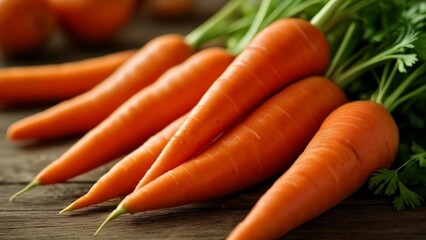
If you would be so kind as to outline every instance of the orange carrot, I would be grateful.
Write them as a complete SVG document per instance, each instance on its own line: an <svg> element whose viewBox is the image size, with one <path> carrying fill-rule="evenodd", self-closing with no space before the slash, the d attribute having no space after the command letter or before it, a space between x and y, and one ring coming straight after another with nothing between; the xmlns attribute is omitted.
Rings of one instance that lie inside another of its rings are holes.
<svg viewBox="0 0 426 240"><path fill-rule="evenodd" d="M12 103L15 102L33 102L54 101L63 100L74 97L87 91L95 86L105 79L134 54L136 50L127 50L98 57L77 61L58 64L54 64L35 66L20 66L4 68L0 69L0 102Z"/></svg>
<svg viewBox="0 0 426 240"><path fill-rule="evenodd" d="M368 180L372 173L381 168L390 166L396 154L398 143L398 132L397 127L392 117L384 107L374 102L366 101L356 101L344 105L329 115L304 151L295 162L273 185L259 200L244 220L230 234L229 239L275 239L307 221L319 215L337 204L353 193Z"/></svg>
<svg viewBox="0 0 426 240"><path fill-rule="evenodd" d="M190 56L192 51L181 35L169 34L155 38L149 42L136 53L124 64L107 79L92 89L74 98L65 101L42 112L21 120L11 125L8 130L7 135L10 140L25 139L36 139L51 138L61 136L77 134L90 130L98 124L110 114L125 101L141 89L152 83L168 69L173 66L180 63Z"/></svg>
<svg viewBox="0 0 426 240"><path fill-rule="evenodd" d="M132 213L154 209L176 206L215 198L238 191L255 184L285 170L303 149L318 129L325 117L336 108L346 102L345 94L333 83L329 80L321 77L311 77L292 84L272 97L254 111L245 119L213 143L198 155L192 159L171 170L128 195L103 224L124 213Z"/></svg>
<svg viewBox="0 0 426 240"><path fill-rule="evenodd" d="M103 202L111 199L129 194L134 190L140 180L158 156L168 141L183 121L186 115L184 115L147 140L145 143L117 163L93 185L88 192L60 212L64 212L78 209Z"/></svg>
<svg viewBox="0 0 426 240"><path fill-rule="evenodd" d="M181 64L172 68L164 74L154 83L143 89L127 101L100 124L90 131L59 158L43 169L25 189L38 185L52 184L62 182L81 174L112 160L140 146L144 141L179 117L188 112L199 100L215 80L231 62L234 58L229 52L222 48L208 48L195 54Z"/></svg>
<svg viewBox="0 0 426 240"><path fill-rule="evenodd" d="M273 23L261 31L218 79L206 93L166 146L156 161L144 177L141 184L146 184L167 171L186 161L235 121L246 114L279 89L288 84L303 77L323 73L328 66L330 56L328 43L324 36L318 28L303 19L282 19Z"/></svg>

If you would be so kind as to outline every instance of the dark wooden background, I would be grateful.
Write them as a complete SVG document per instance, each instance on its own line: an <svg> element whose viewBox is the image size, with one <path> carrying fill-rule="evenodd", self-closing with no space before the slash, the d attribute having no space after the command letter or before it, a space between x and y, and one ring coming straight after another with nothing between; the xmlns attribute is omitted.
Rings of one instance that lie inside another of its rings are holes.
<svg viewBox="0 0 426 240"><path fill-rule="evenodd" d="M36 173L67 150L79 138L72 138L36 144L11 143L4 138L7 127L13 122L50 106L18 106L10 107L0 106L0 182L0 239L93 239L92 234L109 213L119 202L119 198L93 207L67 214L59 215L59 211L87 191L90 187L113 163L61 184L39 187L18 198L13 204L8 201L9 197L32 180ZM258 198L274 180L273 179L234 195L207 202L187 205L180 207L122 216L106 226L97 238L102 239L224 239L232 229L248 212ZM339 205L286 235L283 239L426 239L426 207L414 210L396 211L393 207L390 199L374 196L363 188ZM171 21L162 21L153 19L141 14L135 17L134 21L111 43L97 48L83 48L66 41L59 32L43 52L36 56L15 60L0 58L0 67L62 62L86 58L120 50L140 47L145 42L155 36L169 32L187 33L213 13L224 1L199 0L195 10L189 16Z"/></svg>

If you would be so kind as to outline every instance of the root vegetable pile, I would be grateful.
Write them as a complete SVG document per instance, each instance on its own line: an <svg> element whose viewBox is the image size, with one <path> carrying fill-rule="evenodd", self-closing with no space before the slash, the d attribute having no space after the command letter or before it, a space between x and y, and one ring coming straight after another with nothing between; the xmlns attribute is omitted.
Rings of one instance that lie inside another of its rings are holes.
<svg viewBox="0 0 426 240"><path fill-rule="evenodd" d="M64 182L118 158L122 157L88 192L64 208L61 213L89 207L120 196L125 198L100 226L95 235L111 220L123 214L172 207L219 198L242 190L276 176L276 182L263 194L250 212L229 234L228 239L276 239L335 206L365 185L374 193L393 197L397 209L422 206L424 200L425 140L412 133L424 129L426 92L426 39L425 35L426 3L420 0L357 1L353 0L275 0L253 1L231 0L212 17L185 36L170 33L152 39L139 49L81 61L57 65L0 69L0 102L10 103L30 101L65 100L46 110L12 124L6 133L10 141L49 139L84 133L82 137L62 155L45 168L23 189L11 197L11 201L36 186ZM400 149L413 149L406 154L400 154ZM71 77L81 80L70 82Z"/></svg>

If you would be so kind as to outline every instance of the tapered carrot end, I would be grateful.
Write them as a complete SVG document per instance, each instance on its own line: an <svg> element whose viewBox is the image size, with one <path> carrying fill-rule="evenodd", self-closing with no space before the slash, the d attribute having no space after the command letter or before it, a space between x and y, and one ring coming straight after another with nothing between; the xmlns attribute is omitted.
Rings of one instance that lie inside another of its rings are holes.
<svg viewBox="0 0 426 240"><path fill-rule="evenodd" d="M60 214L71 211L75 209L74 206L75 206L75 202L72 203L60 211L59 214Z"/></svg>
<svg viewBox="0 0 426 240"><path fill-rule="evenodd" d="M11 141L15 140L19 140L27 138L25 137L25 133L29 132L28 131L26 121L25 119L22 119L18 121L9 126L6 132L6 138Z"/></svg>
<svg viewBox="0 0 426 240"><path fill-rule="evenodd" d="M21 190L16 193L10 197L9 201L12 202L13 202L14 199L19 196L33 188L39 185L40 185L40 181L37 179L35 179L31 182L25 187Z"/></svg>
<svg viewBox="0 0 426 240"><path fill-rule="evenodd" d="M120 205L106 218L106 219L96 231L94 234L94 236L98 236L97 235L104 226L109 222L119 216L123 214L129 213L128 212L125 208Z"/></svg>
<svg viewBox="0 0 426 240"><path fill-rule="evenodd" d="M7 139L10 140L14 140L18 139L18 137L14 128L12 126L8 128L6 134Z"/></svg>

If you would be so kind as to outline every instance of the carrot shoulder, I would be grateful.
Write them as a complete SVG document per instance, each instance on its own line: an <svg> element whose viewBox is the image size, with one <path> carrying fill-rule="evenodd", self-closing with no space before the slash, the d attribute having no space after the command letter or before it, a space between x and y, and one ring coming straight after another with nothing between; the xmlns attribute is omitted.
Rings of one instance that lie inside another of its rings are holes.
<svg viewBox="0 0 426 240"><path fill-rule="evenodd" d="M344 94L335 84L328 80L320 77L312 77L292 84L268 100L241 122L218 139L194 158L171 170L130 194L122 201L117 209L111 216L115 217L126 212L132 213L154 209L176 206L215 198L238 191L257 183L285 170L303 149L320 126L323 119L334 109L347 101Z"/></svg>
<svg viewBox="0 0 426 240"><path fill-rule="evenodd" d="M63 100L74 97L87 91L103 81L134 54L136 50L128 50L73 62L35 66L24 66L4 68L0 69L0 102L12 103L17 102L33 102L56 101Z"/></svg>
<svg viewBox="0 0 426 240"><path fill-rule="evenodd" d="M195 107L171 140L166 146L155 163L142 180L142 185L146 184L167 171L186 161L238 119L242 117L284 86L294 81L309 75L322 74L326 69L329 63L329 47L325 38L319 29L302 19L283 19L275 22L260 32L218 79L206 93Z"/></svg>
<svg viewBox="0 0 426 240"><path fill-rule="evenodd" d="M39 139L59 137L81 133L90 130L102 121L125 101L137 92L152 83L168 69L180 63L190 56L192 52L191 48L185 43L184 37L173 34L169 34L155 38L149 42L137 52L106 80L90 90L74 98L67 100L44 111L21 120L11 125L7 132L8 138L12 140L23 139Z"/></svg>
<svg viewBox="0 0 426 240"><path fill-rule="evenodd" d="M29 186L52 184L62 182L91 170L135 149L151 136L190 110L198 101L216 79L232 61L234 57L223 48L209 48L198 52L182 63L168 70L154 83L146 87L133 96L97 126L86 134L61 156L50 164L40 172Z"/></svg>
<svg viewBox="0 0 426 240"><path fill-rule="evenodd" d="M229 239L275 239L307 221L319 215L337 204L354 192L367 181L370 175L378 169L390 166L395 157L398 145L398 130L393 118L383 106L369 101L356 101L344 105L332 112L326 119L319 130L304 151L295 162L273 185L258 201L254 207L246 217L230 234Z"/></svg>

